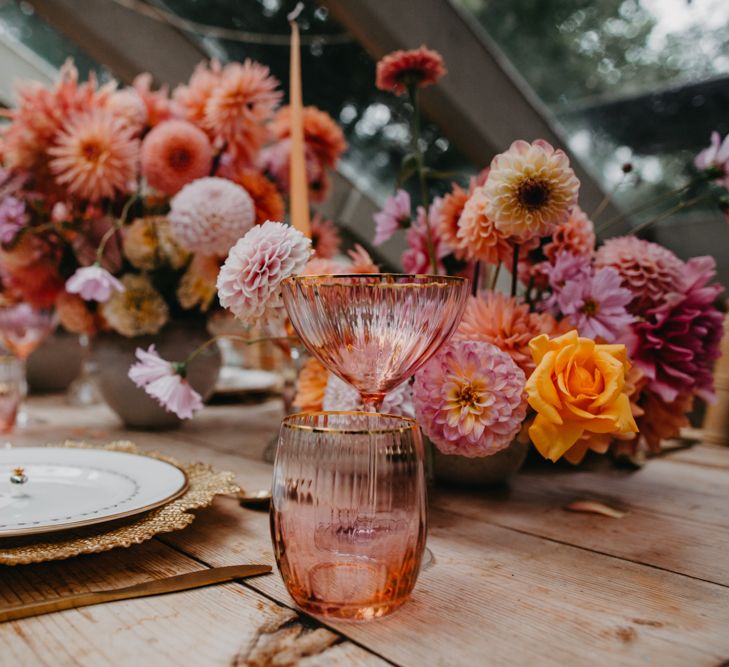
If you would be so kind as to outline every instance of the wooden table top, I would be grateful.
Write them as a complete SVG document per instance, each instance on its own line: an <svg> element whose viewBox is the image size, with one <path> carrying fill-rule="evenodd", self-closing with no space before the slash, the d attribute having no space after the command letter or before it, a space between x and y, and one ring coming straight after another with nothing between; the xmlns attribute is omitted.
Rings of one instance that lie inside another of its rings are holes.
<svg viewBox="0 0 729 667"><path fill-rule="evenodd" d="M298 614L278 574L194 591L88 607L0 625L0 665L203 665L500 665L720 665L729 655L729 449L700 445L652 461L638 472L609 469L598 472L557 468L526 470L507 490L463 492L436 488L431 494L431 525L428 543L436 562L420 576L412 601L391 617L368 623L332 623L325 626ZM133 547L61 562L11 568L0 566L0 606L43 599L56 595L124 585L205 567L254 562L274 564L266 514L241 508L233 498L219 498L212 507L199 511L191 527ZM18 446L59 442L67 438L98 443L124 438L183 460L202 460L234 472L241 486L251 490L269 487L271 468L260 459L281 418L277 401L254 406L209 407L179 430L153 433L124 431L106 407L72 408L53 396L30 401L32 426L6 439ZM621 520L563 510L568 501L593 498L629 511Z"/></svg>

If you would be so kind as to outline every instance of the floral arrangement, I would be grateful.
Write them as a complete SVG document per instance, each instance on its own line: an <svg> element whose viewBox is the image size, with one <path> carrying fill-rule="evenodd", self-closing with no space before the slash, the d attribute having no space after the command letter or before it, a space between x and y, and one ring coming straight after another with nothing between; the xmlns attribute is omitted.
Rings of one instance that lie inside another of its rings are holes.
<svg viewBox="0 0 729 667"><path fill-rule="evenodd" d="M8 121L0 125L0 275L4 302L24 302L38 308L55 308L60 322L70 332L92 334L107 330L126 337L157 334L171 318L203 318L221 307L216 286L221 263L246 232L259 229L263 240L266 220L283 220L288 189L290 117L279 84L264 65L248 60L223 66L215 61L199 65L187 83L170 92L166 86L153 90L150 74L138 75L132 86L120 88L115 81L99 86L93 76L82 83L72 62L63 66L58 81L50 87L29 81L18 86L18 106L3 113ZM329 172L347 146L340 129L327 113L309 106L304 111L307 175L312 200L319 201L328 194ZM320 259L327 260L338 252L339 238L331 222L316 218L313 227Z"/></svg>
<svg viewBox="0 0 729 667"><path fill-rule="evenodd" d="M473 280L474 291L459 328L452 340L416 374L412 384L400 387L386 398L385 411L416 416L425 434L441 452L472 457L490 455L509 445L515 438L529 439L545 458L579 463L588 451L633 454L644 448L656 452L664 440L677 436L696 397L713 399L712 366L719 354L723 315L716 305L722 289L715 281L715 261L708 256L682 261L668 249L633 235L611 238L599 245L594 222L579 206L579 183L564 152L543 141L516 141L465 187L454 183L448 193L429 201L431 172L426 168L419 133L419 90L447 73L439 53L423 48L388 55L378 63L377 87L408 98L412 114L413 151L403 162L402 184L413 178L421 204L413 211L411 191L399 188L374 218L376 246L403 230L407 247L401 258L404 271L415 273L446 272L446 267ZM703 187L703 195L678 202L658 216L657 221L696 201L712 197L725 212L729 208L729 137L722 142L715 133L710 146L697 157L695 181L677 190L676 194ZM301 373L296 404L302 409L357 408L358 396L314 360L310 360ZM502 266L512 274L509 295L495 290Z"/></svg>

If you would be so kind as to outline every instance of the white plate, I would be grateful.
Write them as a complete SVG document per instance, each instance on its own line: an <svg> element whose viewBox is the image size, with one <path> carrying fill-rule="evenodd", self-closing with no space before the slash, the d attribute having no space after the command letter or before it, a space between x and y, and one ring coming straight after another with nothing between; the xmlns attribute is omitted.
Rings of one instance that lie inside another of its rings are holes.
<svg viewBox="0 0 729 667"><path fill-rule="evenodd" d="M181 495L187 488L187 478L180 469L166 462L139 455L105 450L43 447L0 449L0 538L45 533L101 523L138 514L161 506ZM11 484L10 479L15 467L24 467L28 482L22 485Z"/></svg>
<svg viewBox="0 0 729 667"><path fill-rule="evenodd" d="M280 385L281 381L280 375L267 371L255 369L249 369L224 366L221 368L215 390L219 394L261 393L275 390Z"/></svg>

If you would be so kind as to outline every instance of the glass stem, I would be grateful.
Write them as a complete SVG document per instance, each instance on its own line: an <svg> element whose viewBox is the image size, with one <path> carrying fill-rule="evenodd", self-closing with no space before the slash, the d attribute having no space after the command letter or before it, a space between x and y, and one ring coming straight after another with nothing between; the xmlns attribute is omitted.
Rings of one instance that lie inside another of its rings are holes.
<svg viewBox="0 0 729 667"><path fill-rule="evenodd" d="M364 411L375 413L379 412L385 397L385 393L361 393L361 397Z"/></svg>

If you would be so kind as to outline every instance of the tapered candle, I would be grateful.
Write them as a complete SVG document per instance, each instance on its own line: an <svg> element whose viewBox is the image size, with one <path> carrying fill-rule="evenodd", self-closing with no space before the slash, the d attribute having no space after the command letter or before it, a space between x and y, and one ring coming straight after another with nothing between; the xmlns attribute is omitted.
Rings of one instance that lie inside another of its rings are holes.
<svg viewBox="0 0 729 667"><path fill-rule="evenodd" d="M305 146L304 138L302 92L299 31L296 19L302 7L301 2L288 18L291 26L290 81L290 113L291 131L290 168L290 208L291 222L293 226L307 236L311 236L310 220L308 198L308 181L306 171Z"/></svg>

